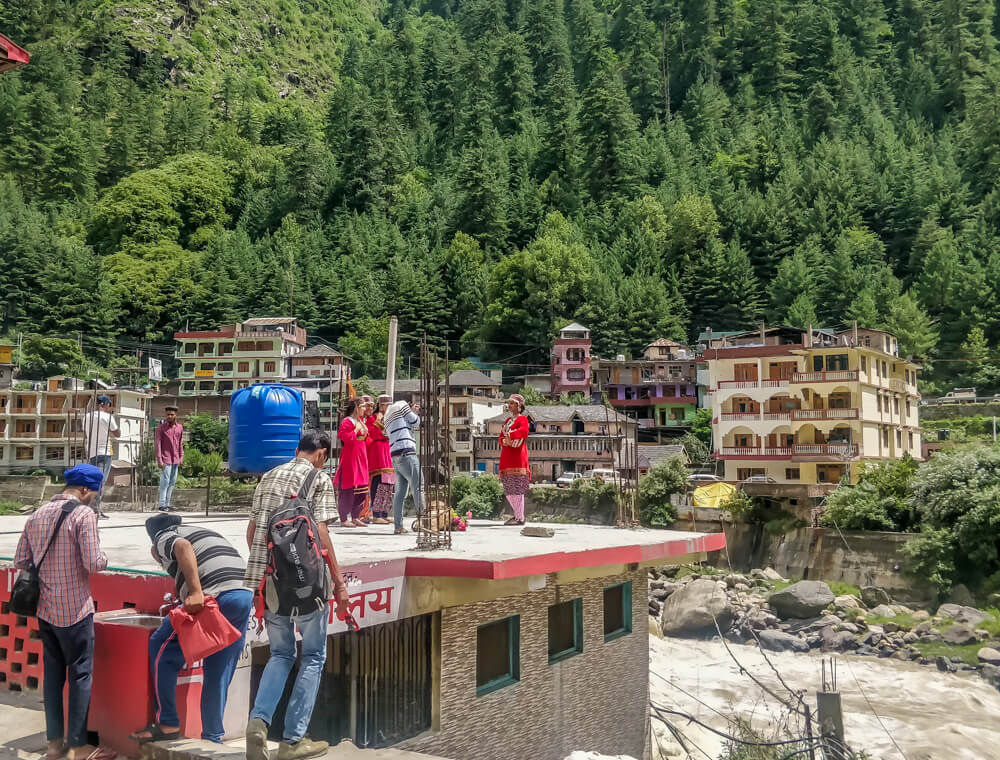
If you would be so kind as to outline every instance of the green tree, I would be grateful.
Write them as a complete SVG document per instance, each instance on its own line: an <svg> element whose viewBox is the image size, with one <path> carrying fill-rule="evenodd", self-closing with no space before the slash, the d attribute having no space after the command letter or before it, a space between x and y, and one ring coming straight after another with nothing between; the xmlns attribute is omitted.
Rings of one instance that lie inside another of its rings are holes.
<svg viewBox="0 0 1000 760"><path fill-rule="evenodd" d="M640 517L643 523L652 527L669 527L676 518L676 510L670 500L672 495L683 492L686 483L687 471L682 459L678 457L671 457L650 470L639 482L639 498Z"/></svg>

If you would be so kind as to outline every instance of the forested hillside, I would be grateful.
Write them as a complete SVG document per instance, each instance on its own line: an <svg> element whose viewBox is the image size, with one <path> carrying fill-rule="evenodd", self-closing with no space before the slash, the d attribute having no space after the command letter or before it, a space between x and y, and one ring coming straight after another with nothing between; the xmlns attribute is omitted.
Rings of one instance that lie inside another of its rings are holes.
<svg viewBox="0 0 1000 760"><path fill-rule="evenodd" d="M409 339L423 331L467 354L538 357L560 320L574 318L590 326L601 353L635 350L653 337L691 338L706 325L718 330L752 327L758 319L838 327L852 319L898 331L906 351L932 364L936 382L996 383L1000 332L1000 65L996 43L1000 22L994 0L402 0L381 4L343 0L131 0L0 0L0 29L33 52L32 65L0 78L0 312L4 330L83 336L91 348L113 352L114 340L165 341L179 327L201 328L254 314L293 313L321 337L358 346L384 313L397 313Z"/></svg>

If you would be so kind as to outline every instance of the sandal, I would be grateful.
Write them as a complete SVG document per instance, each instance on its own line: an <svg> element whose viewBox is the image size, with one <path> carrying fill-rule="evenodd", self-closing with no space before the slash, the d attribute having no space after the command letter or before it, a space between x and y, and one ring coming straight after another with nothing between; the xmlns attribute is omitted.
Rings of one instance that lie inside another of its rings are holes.
<svg viewBox="0 0 1000 760"><path fill-rule="evenodd" d="M395 535L406 534L410 532L405 528L401 528L393 531Z"/></svg>
<svg viewBox="0 0 1000 760"><path fill-rule="evenodd" d="M175 732L165 733L157 723L152 723L142 729L136 731L129 735L129 739L140 744L163 741L181 738L180 728ZM150 736L138 736L147 732ZM93 754L87 758L93 757Z"/></svg>
<svg viewBox="0 0 1000 760"><path fill-rule="evenodd" d="M518 520L512 517L503 524L506 526L523 526L526 522L523 520Z"/></svg>

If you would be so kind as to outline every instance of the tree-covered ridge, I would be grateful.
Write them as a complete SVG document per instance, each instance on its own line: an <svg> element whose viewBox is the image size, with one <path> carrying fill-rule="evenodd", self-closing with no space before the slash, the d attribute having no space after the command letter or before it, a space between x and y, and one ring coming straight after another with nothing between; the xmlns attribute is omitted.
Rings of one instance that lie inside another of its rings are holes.
<svg viewBox="0 0 1000 760"><path fill-rule="evenodd" d="M906 350L924 360L998 353L1000 273L1000 76L996 40L1000 23L994 0L621 0L434 0L358 6L326 0L191 0L186 3L0 0L0 26L34 52L32 65L0 78L0 249L4 329L162 341L184 323L195 329L254 314L295 313L311 331L334 341L396 312L407 340L423 333L488 357L540 357L561 320L576 319L590 326L600 353L632 351L659 335L690 339L706 326L721 330L751 327L758 320L836 326L852 320L897 331ZM941 360L933 369L940 384L962 379L966 364Z"/></svg>

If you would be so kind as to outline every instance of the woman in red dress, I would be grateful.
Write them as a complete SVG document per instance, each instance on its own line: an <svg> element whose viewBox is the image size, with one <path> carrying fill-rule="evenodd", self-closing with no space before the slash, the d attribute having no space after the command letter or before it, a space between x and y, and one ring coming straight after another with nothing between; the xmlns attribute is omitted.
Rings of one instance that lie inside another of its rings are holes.
<svg viewBox="0 0 1000 760"><path fill-rule="evenodd" d="M342 444L339 465L333 480L338 489L338 508L342 527L364 527L367 523L360 519L369 488L368 463L366 445L368 429L363 420L365 406L362 399L352 399L348 403L345 416L338 430L338 437Z"/></svg>
<svg viewBox="0 0 1000 760"><path fill-rule="evenodd" d="M392 524L388 518L393 504L395 477L390 450L390 443L385 431L384 422L384 414L392 399L387 395L379 395L378 400L378 411L367 418L366 422L369 432L367 441L370 482L370 496L375 524Z"/></svg>
<svg viewBox="0 0 1000 760"><path fill-rule="evenodd" d="M530 472L528 448L526 444L530 429L529 419L524 415L525 405L524 398L518 394L513 394L507 402L510 415L504 422L500 436L501 449L499 475L506 497L512 508L514 517L507 521L505 525L525 525L524 508L525 496L530 486Z"/></svg>

